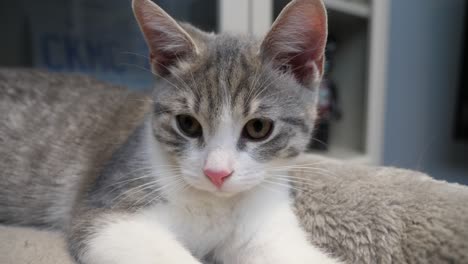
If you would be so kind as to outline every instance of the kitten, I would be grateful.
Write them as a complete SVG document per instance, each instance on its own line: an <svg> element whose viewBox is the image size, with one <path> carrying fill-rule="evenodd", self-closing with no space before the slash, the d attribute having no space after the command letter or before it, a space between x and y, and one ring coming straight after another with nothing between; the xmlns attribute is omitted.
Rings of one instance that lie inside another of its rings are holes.
<svg viewBox="0 0 468 264"><path fill-rule="evenodd" d="M310 244L292 209L293 202L287 182L275 181L275 176L285 176L287 167L307 146L316 116L317 86L323 73L324 51L327 32L327 19L323 3L319 0L297 0L290 3L282 12L262 42L226 34L217 35L205 33L189 25L178 23L150 0L133 0L133 10L149 47L152 70L159 78L151 99L119 89L108 93L98 82L36 72L31 73L3 71L0 75L0 85L5 96L0 111L8 113L1 121L0 140L4 146L0 151L1 183L0 222L55 226L63 229L67 236L70 252L79 263L121 264L138 263L200 263L204 259L225 263L338 263ZM65 87L71 84L84 88L78 90Z"/></svg>

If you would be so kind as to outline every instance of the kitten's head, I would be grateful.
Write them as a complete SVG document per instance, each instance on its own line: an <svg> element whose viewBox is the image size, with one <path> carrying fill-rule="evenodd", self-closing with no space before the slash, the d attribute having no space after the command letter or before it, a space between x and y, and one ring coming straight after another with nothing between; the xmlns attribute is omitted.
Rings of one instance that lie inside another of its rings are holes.
<svg viewBox="0 0 468 264"><path fill-rule="evenodd" d="M322 0L293 0L282 12L262 41L225 34L219 35L205 33L188 25L179 24L150 0L133 0L133 6L136 17L149 47L152 70L159 78L155 87L153 129L156 140L162 145L176 165L182 167L181 173L184 180L193 187L220 195L230 195L249 189L274 176L277 166L285 164L304 150L309 141L316 117L317 89L323 73L324 53L327 31L327 19Z"/></svg>

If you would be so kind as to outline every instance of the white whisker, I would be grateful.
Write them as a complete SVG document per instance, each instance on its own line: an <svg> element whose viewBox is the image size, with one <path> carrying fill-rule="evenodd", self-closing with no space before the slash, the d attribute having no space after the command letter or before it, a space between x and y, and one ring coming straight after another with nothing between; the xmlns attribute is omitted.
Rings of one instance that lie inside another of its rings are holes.
<svg viewBox="0 0 468 264"><path fill-rule="evenodd" d="M151 181L134 187L129 189L122 193L117 196L111 200L111 203L117 200L117 201L121 201L123 199L119 199L122 198L132 196L136 194L145 190L150 189L158 185L161 182L155 181ZM169 179L171 181L168 184L172 181L176 181L173 179L178 179L178 176L180 175L174 175L173 178ZM115 203L118 204L118 203L119 202Z"/></svg>

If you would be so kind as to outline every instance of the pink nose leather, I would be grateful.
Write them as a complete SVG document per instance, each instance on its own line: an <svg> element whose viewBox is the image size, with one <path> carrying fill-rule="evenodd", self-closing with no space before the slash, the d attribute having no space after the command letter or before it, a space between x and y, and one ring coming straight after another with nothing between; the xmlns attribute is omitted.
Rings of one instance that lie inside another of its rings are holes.
<svg viewBox="0 0 468 264"><path fill-rule="evenodd" d="M232 171L228 171L224 170L218 171L208 169L204 169L204 173L217 188L221 188L221 187L225 181L232 173Z"/></svg>

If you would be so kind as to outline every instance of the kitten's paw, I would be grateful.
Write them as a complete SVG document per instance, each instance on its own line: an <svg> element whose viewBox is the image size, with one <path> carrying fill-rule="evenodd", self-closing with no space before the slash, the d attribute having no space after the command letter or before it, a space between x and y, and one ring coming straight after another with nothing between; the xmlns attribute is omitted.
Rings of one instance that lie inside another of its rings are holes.
<svg viewBox="0 0 468 264"><path fill-rule="evenodd" d="M113 215L112 221L102 217L100 220L101 224L94 234L86 240L87 248L83 253L77 254L81 263L86 264L177 264L202 264L180 243L175 239L171 232L156 222L142 215L124 216Z"/></svg>

